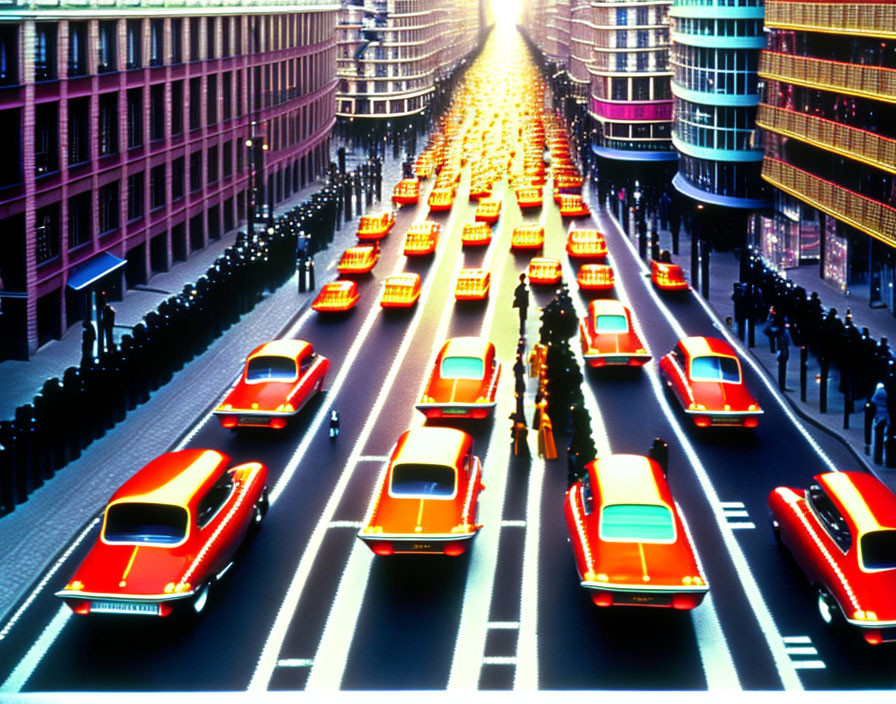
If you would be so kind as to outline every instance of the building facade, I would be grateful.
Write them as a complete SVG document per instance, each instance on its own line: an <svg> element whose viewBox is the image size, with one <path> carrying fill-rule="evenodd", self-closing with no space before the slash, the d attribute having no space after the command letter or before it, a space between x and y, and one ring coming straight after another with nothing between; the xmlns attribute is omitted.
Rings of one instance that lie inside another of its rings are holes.
<svg viewBox="0 0 896 704"><path fill-rule="evenodd" d="M339 116L347 119L368 118L398 118L420 114L426 109L440 82L454 71L462 60L469 56L480 43L483 15L479 0L343 0L336 29L338 49L337 64L338 83L336 109Z"/></svg>
<svg viewBox="0 0 896 704"><path fill-rule="evenodd" d="M334 121L336 4L308 1L177 2L84 1L75 8L18 0L0 16L0 121L9 153L0 166L0 304L0 357L24 358L91 312L90 290L101 286L115 300L125 287L145 283L153 273L164 271L247 219L250 156L245 141L254 135L265 143L263 201L276 205L320 174L329 163L329 138Z"/></svg>
<svg viewBox="0 0 896 704"><path fill-rule="evenodd" d="M852 285L868 285L870 302L883 304L896 312L896 154L896 5L892 2L859 2L841 3L770 0L766 6L766 26L769 31L768 47L762 54L758 72L765 81L757 121L764 132L765 150L761 176L774 187L774 214L760 218L756 237L765 257L778 267L791 267L812 259L820 261L820 274L843 291Z"/></svg>
<svg viewBox="0 0 896 704"><path fill-rule="evenodd" d="M678 158L671 141L672 113L672 97L670 87L668 10L671 2L667 0L631 0L620 2L591 2L596 41L590 66L590 113L596 125L592 148L596 156L611 160L641 162L654 161L673 161Z"/></svg>
<svg viewBox="0 0 896 704"><path fill-rule="evenodd" d="M761 207L766 203L762 191L760 172L762 149L755 139L755 118L758 101L757 71L760 51L766 42L763 32L763 0L674 0L670 10L672 86L675 120L671 139L680 154L678 172L673 181L677 190L702 207L742 210Z"/></svg>

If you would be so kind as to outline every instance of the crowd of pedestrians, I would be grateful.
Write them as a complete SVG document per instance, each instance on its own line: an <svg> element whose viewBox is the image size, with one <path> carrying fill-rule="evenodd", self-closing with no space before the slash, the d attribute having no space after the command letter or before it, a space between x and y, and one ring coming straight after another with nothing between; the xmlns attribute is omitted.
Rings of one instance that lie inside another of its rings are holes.
<svg viewBox="0 0 896 704"><path fill-rule="evenodd" d="M331 163L327 185L264 229L253 233L239 232L234 244L226 249L200 279L162 302L118 341L114 341L115 311L101 290L96 293L98 331L89 319L82 324L82 352L80 365L67 368L60 378L48 378L32 402L16 409L14 418L0 421L0 515L7 514L68 463L78 458L87 446L125 418L127 411L147 401L151 392L168 382L175 372L200 353L261 300L265 290L272 291L284 284L298 267L301 281L313 285L313 254L327 247L341 218L351 219L353 192L357 213L365 197L368 205L381 195L382 164L377 158L351 174Z"/></svg>

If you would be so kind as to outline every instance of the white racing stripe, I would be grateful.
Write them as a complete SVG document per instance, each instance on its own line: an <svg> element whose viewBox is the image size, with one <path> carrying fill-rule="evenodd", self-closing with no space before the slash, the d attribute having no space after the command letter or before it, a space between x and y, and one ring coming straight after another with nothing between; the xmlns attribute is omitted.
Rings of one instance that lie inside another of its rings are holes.
<svg viewBox="0 0 896 704"><path fill-rule="evenodd" d="M538 634L538 582L539 578L538 557L540 541L541 509L545 471L545 460L534 456L530 468L526 507L527 525L524 538L519 629L517 645L516 664L513 686L514 691L534 692L538 690L539 683Z"/></svg>
<svg viewBox="0 0 896 704"><path fill-rule="evenodd" d="M360 440L369 436L387 395L381 391L374 409L369 414L363 430L309 539L267 639L248 687L248 691L262 691L266 690L275 669L284 640L327 531L352 476L363 446ZM435 279L432 275L424 281L414 316L407 329L382 388L390 389L400 367L400 363L407 353L420 322ZM379 311L373 308L343 364L339 377L330 392L335 397L344 382ZM314 433L328 414L328 407L323 407L315 418L312 428L306 434L306 438L283 473L292 476ZM322 679L324 671L329 673L327 679L332 680L332 663L320 664L316 662L309 676L310 684L316 668ZM436 272L448 247L443 246L437 250L432 270ZM271 494L271 504L285 486L282 478ZM352 637L350 633L342 637L348 642L343 646L347 652Z"/></svg>
<svg viewBox="0 0 896 704"><path fill-rule="evenodd" d="M73 614L67 605L62 605L52 620L0 688L0 693L19 693L25 684Z"/></svg>
<svg viewBox="0 0 896 704"><path fill-rule="evenodd" d="M760 589L730 526L725 518L722 504L707 472L669 404L654 365L647 365L645 369L657 400L687 457L709 505L713 508L713 516L744 590L748 601L768 646L785 690L790 691L802 691L802 685L785 650L781 635L764 600ZM700 631L708 624L700 620L693 620L700 652L707 678L708 687L714 681L724 682L738 677L720 625L717 618L710 625L714 631L718 627L718 634ZM645 281L644 285L657 305L665 314L667 321L679 337L687 336L680 324L660 300L649 281ZM621 282L617 280L616 285L619 290L620 299L631 309L637 332L641 335L634 312ZM709 647L719 636L726 645L724 658ZM622 235L633 257L642 270L647 271L630 240ZM730 674L723 671L730 666ZM642 341L647 344L646 338L642 337Z"/></svg>

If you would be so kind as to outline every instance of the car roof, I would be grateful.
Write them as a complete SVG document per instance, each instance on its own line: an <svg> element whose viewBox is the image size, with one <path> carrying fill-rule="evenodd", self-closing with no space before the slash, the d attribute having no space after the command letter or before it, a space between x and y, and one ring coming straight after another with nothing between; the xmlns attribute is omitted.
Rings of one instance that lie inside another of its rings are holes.
<svg viewBox="0 0 896 704"><path fill-rule="evenodd" d="M657 464L645 456L630 454L613 454L595 460L592 465L600 496L602 505L633 504L669 505L671 496L667 496L668 490L663 482L664 492L657 483L661 472Z"/></svg>
<svg viewBox="0 0 896 704"><path fill-rule="evenodd" d="M306 341L294 339L278 340L270 341L261 345L251 352L248 359L260 356L279 356L293 358L297 358L304 355L306 350L310 352L312 349L312 344Z"/></svg>
<svg viewBox="0 0 896 704"><path fill-rule="evenodd" d="M478 337L455 337L447 340L442 349L442 357L485 357L490 343L486 338Z"/></svg>
<svg viewBox="0 0 896 704"><path fill-rule="evenodd" d="M737 357L737 354L731 345L719 338L696 336L681 338L680 344L690 357L705 355L721 355Z"/></svg>
<svg viewBox="0 0 896 704"><path fill-rule="evenodd" d="M407 430L399 439L399 450L395 458L395 462L430 464L436 463L456 465L458 459L471 440L468 434L458 429L445 427L424 427Z"/></svg>
<svg viewBox="0 0 896 704"><path fill-rule="evenodd" d="M896 497L879 479L868 473L848 471L850 472L830 472L817 475L815 479L828 493L846 519L850 521L858 534L881 529L896 529Z"/></svg>
<svg viewBox="0 0 896 704"><path fill-rule="evenodd" d="M326 283L325 286L328 290L353 290L356 288L356 284L354 281L338 279L334 281Z"/></svg>
<svg viewBox="0 0 896 704"><path fill-rule="evenodd" d="M589 311L593 318L602 315L620 315L627 316L628 312L626 308L620 301L613 299L594 299L589 304Z"/></svg>
<svg viewBox="0 0 896 704"><path fill-rule="evenodd" d="M188 506L220 477L223 471L230 463L230 457L216 450L187 449L166 453L151 461L120 487L113 495L109 502L130 501Z"/></svg>

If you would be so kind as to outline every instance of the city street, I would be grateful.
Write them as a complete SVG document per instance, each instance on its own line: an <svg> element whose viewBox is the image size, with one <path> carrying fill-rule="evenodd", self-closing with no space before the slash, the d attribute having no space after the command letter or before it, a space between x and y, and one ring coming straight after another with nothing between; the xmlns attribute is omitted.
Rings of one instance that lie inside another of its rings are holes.
<svg viewBox="0 0 896 704"><path fill-rule="evenodd" d="M896 685L892 645L867 646L857 634L829 629L818 616L815 592L787 552L777 546L769 523L767 496L777 486L805 487L818 472L856 468L844 445L797 419L772 380L695 292L666 297L652 288L646 264L586 181L583 193L594 214L574 225L604 232L615 277L614 296L631 308L651 360L643 369L592 369L580 358L578 336L570 340L585 377L584 391L598 453L645 453L656 436L669 443L669 484L689 527L711 590L702 604L691 611L629 607L598 608L579 584L562 509L567 484L566 429L555 425L558 459L538 457L535 430L530 432L531 459L512 456L509 415L514 411L513 363L519 337L512 293L531 255L510 250L512 233L520 223L539 223L546 233L542 256L559 258L580 319L592 298L575 285L576 264L564 250L571 220L561 217L548 176L542 209L521 210L506 179L495 181L493 196L503 203L489 246L461 248L462 227L473 221L477 201L470 199L471 165L465 165L452 210L430 214L426 201L435 177L422 182L419 204L401 206L372 273L359 278L360 302L348 313L325 315L306 309L295 316L282 336L310 341L332 364L322 393L281 430L225 430L212 414L199 416L176 448L214 448L238 462L258 460L269 467L270 508L260 532L245 544L235 565L216 586L201 621L192 625L152 619L76 616L55 596L99 534L100 520L91 521L60 556L62 564L0 643L0 692L352 690L814 690L893 689ZM494 414L486 420L439 421L471 433L486 487L479 501L480 534L462 557L418 555L376 556L356 536L397 436L407 429L433 423L414 408L444 340L461 336L485 337L494 343L503 367ZM656 364L682 337L692 335L727 338L741 356L746 384L764 411L757 429L696 429L660 380ZM518 65L520 80L536 71L519 36L496 32L471 74L504 76L508 65ZM408 310L386 310L378 305L385 276L402 271L420 274L421 299ZM436 254L412 259L402 254L404 236L411 224L428 218L441 225ZM485 302L456 302L452 291L462 266L490 270L492 287ZM540 309L553 299L557 286L532 285L527 324L527 352L538 341ZM331 440L326 431L332 408L341 416L341 433ZM514 82L493 81L488 100L497 100ZM528 378L526 416L532 417L536 379ZM317 272L317 286L336 278L335 267ZM474 117L468 112L460 130L473 130ZM234 358L230 366L235 377L242 359ZM384 200L394 184L384 183Z"/></svg>

